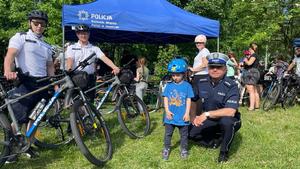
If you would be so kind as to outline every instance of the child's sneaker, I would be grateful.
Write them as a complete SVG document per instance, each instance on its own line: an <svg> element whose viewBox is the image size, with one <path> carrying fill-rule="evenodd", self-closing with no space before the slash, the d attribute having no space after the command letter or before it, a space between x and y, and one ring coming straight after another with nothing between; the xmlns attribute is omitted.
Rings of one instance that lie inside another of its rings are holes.
<svg viewBox="0 0 300 169"><path fill-rule="evenodd" d="M182 159L187 159L188 157L188 150L184 149L182 149L180 154Z"/></svg>
<svg viewBox="0 0 300 169"><path fill-rule="evenodd" d="M164 160L168 160L170 152L170 149L164 148L162 152L162 157Z"/></svg>

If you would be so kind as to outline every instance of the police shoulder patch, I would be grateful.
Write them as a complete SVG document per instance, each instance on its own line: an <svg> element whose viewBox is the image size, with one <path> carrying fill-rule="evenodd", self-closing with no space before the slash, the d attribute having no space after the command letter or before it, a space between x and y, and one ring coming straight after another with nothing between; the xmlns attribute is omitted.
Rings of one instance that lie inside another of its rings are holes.
<svg viewBox="0 0 300 169"><path fill-rule="evenodd" d="M27 35L27 32L17 32L21 35Z"/></svg>

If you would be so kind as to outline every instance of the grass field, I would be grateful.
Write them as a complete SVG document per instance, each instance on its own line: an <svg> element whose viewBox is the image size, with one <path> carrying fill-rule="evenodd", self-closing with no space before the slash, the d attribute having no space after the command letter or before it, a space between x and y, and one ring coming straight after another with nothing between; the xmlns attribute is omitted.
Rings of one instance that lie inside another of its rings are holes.
<svg viewBox="0 0 300 169"><path fill-rule="evenodd" d="M113 143L113 158L105 164L104 168L112 169L117 168L123 169L160 168L174 169L199 168L210 168L208 169L219 168L229 169L236 168L248 168L252 169L263 168L281 168L285 169L296 168L300 168L300 106L296 106L285 111L284 109L278 108L270 112L257 111L253 112L247 112L246 108L241 108L242 116L242 127L236 135L230 153L230 159L227 163L219 164L216 161L219 151L218 149L208 149L195 145L191 141L189 145L190 151L190 157L186 160L181 160L179 154L179 137L178 130L176 130L172 140L172 151L168 161L161 160L161 151L163 143L163 137L164 129L162 125L162 116L161 112L151 113L152 124L151 129L151 134L142 139L136 140L130 139L122 130L118 123L116 114L108 115L105 116L110 129ZM40 157L36 159L28 159L22 156L17 163L4 165L3 168L20 169L47 168L52 169L97 168L88 162L81 154L79 150L74 143L55 150L39 150Z"/></svg>

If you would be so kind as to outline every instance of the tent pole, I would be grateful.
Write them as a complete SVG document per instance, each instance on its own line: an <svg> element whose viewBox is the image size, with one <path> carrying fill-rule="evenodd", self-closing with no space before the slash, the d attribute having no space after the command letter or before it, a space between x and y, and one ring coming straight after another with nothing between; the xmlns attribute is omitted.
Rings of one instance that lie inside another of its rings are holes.
<svg viewBox="0 0 300 169"><path fill-rule="evenodd" d="M62 13L62 35L63 33L62 41L63 55L62 63L60 64L63 64L63 68L62 66L63 70L65 70L65 51L64 47L65 43L65 28L63 23L64 19L64 15ZM64 0L63 0L62 5L63 7L64 3Z"/></svg>
<svg viewBox="0 0 300 169"><path fill-rule="evenodd" d="M63 24L62 29L62 35L63 33L62 41L63 55L62 63L60 64L63 64L63 70L65 70L65 52L64 48L65 40L65 29Z"/></svg>
<svg viewBox="0 0 300 169"><path fill-rule="evenodd" d="M219 52L219 36L217 39L217 52Z"/></svg>

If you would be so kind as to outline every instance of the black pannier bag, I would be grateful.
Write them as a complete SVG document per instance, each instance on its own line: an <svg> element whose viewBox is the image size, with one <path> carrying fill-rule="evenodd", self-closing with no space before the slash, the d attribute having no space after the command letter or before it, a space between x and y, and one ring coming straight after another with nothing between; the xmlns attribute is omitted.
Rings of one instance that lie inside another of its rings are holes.
<svg viewBox="0 0 300 169"><path fill-rule="evenodd" d="M133 72L129 69L125 69L121 70L121 71L118 76L121 83L124 84L129 84L133 81L134 77L134 76Z"/></svg>
<svg viewBox="0 0 300 169"><path fill-rule="evenodd" d="M88 85L88 76L87 72L83 71L77 71L72 75L72 79L76 86L80 87L82 89L86 89Z"/></svg>

